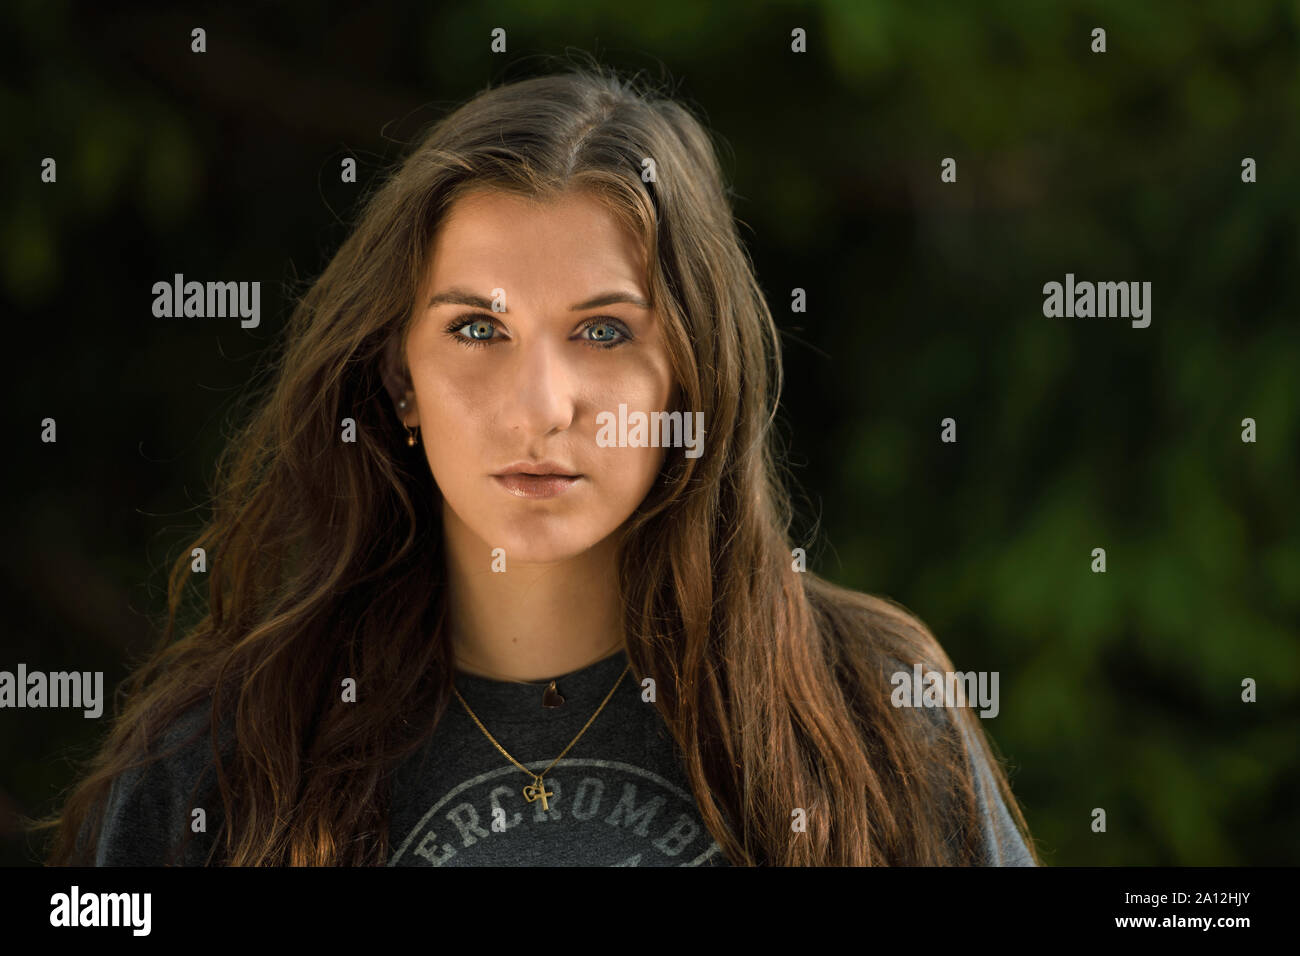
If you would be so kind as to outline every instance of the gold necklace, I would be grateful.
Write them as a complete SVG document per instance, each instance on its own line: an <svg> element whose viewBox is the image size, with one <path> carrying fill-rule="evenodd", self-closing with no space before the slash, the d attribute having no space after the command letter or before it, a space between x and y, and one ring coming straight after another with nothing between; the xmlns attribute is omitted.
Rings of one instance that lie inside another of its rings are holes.
<svg viewBox="0 0 1300 956"><path fill-rule="evenodd" d="M600 706L560 755L540 774L535 774L517 761L497 742L482 724L453 684L452 689L474 722L500 752L513 764L531 777L533 782L523 788L523 795L529 804L540 798L544 810L549 810L548 797L555 794L545 789L543 778L572 747L587 729L612 697L615 691L630 668L629 662Z"/></svg>

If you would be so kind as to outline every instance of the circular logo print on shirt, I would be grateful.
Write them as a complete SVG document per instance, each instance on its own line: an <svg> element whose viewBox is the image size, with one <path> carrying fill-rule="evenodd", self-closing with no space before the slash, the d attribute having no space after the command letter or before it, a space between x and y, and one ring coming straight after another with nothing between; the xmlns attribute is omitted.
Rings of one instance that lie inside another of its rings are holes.
<svg viewBox="0 0 1300 956"><path fill-rule="evenodd" d="M563 759L544 775L545 796L523 772L511 765L462 781L440 798L396 847L389 861L389 866L496 865L691 866L724 862L718 846L700 820L693 797L663 777L627 763L595 759ZM549 764L545 761L524 765L539 773Z"/></svg>

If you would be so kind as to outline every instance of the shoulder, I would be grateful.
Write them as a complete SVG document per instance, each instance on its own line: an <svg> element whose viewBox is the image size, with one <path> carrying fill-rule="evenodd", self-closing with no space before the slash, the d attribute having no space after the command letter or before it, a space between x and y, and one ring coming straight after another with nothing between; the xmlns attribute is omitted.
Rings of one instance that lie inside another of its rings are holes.
<svg viewBox="0 0 1300 956"><path fill-rule="evenodd" d="M942 795L945 822L957 840L968 840L978 847L978 860L985 865L1036 865L1016 820L1019 814L1005 774L972 707L965 706L928 706L914 694L894 694L901 685L913 686L916 672L954 673L952 661L928 625L904 606L886 598L855 591L813 577L808 590L810 602L832 646L847 698L858 702L864 713L891 725L908 738L907 752L925 772L934 793Z"/></svg>
<svg viewBox="0 0 1300 956"><path fill-rule="evenodd" d="M1001 761L990 745L990 741L974 706L940 704L936 706L913 706L901 708L912 718L910 724L927 741L930 758L930 769L939 779L936 784L943 797L943 803L955 842L968 838L977 849L971 862L989 866L1037 866L1016 817L1023 821Z"/></svg>
<svg viewBox="0 0 1300 956"><path fill-rule="evenodd" d="M816 624L841 667L861 672L865 666L871 668L875 677L887 681L894 672L905 669L910 674L915 664L928 668L944 669L951 666L947 655L931 630L919 616L900 603L888 598L842 587L810 573L805 583L805 594Z"/></svg>
<svg viewBox="0 0 1300 956"><path fill-rule="evenodd" d="M104 813L95 859L96 866L155 866L175 862L197 862L198 841L185 839L192 834L193 809L202 808L208 830L218 808L214 802L215 778L210 727L210 701L205 698L185 710L149 740L145 760L120 772L112 781ZM184 854L178 849L187 843Z"/></svg>

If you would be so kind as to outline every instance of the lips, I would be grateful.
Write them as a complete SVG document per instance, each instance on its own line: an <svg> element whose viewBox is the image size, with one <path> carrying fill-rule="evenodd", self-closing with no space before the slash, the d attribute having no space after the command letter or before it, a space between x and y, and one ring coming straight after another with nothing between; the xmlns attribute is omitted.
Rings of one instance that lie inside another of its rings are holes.
<svg viewBox="0 0 1300 956"><path fill-rule="evenodd" d="M535 474L520 472L516 472L492 476L508 492L518 497L531 498L552 498L564 494L581 480L583 476L550 473L546 474Z"/></svg>

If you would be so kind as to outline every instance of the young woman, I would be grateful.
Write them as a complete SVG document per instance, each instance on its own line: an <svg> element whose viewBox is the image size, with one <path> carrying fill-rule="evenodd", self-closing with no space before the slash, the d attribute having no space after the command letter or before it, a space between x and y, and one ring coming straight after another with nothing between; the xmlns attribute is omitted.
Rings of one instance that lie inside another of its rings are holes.
<svg viewBox="0 0 1300 956"><path fill-rule="evenodd" d="M172 570L165 648L132 677L125 711L59 818L51 863L267 865L473 865L477 864L740 865L1035 864L1032 842L1005 777L969 707L895 707L893 674L953 668L927 627L893 602L840 588L795 566L788 500L769 445L782 372L776 328L738 237L709 135L685 107L596 67L491 88L443 120L367 201L357 227L293 313L287 348L264 401L223 457L213 520L193 544L207 554L206 582L186 554ZM202 619L173 643L188 582L207 587Z"/></svg>

